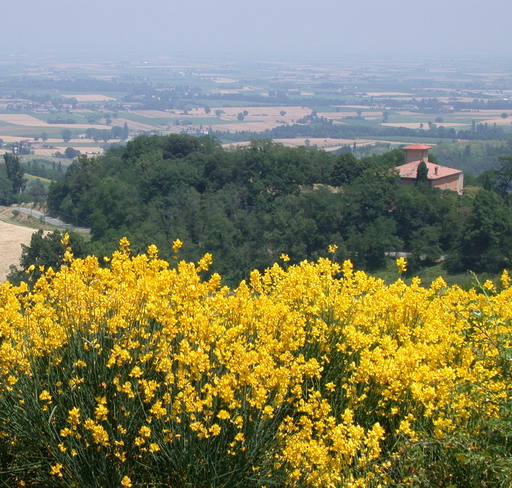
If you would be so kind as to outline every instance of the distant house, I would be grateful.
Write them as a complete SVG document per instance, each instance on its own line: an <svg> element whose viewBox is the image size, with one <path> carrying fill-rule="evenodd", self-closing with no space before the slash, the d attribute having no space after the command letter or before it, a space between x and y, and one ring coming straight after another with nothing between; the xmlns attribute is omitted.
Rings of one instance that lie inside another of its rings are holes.
<svg viewBox="0 0 512 488"><path fill-rule="evenodd" d="M418 165L423 161L426 164L428 171L427 177L432 187L456 192L462 195L463 187L463 172L464 171L444 166L428 161L428 150L432 147L422 144L413 144L403 148L405 152L405 164L401 165L396 168L399 172L401 184L415 184L417 176Z"/></svg>

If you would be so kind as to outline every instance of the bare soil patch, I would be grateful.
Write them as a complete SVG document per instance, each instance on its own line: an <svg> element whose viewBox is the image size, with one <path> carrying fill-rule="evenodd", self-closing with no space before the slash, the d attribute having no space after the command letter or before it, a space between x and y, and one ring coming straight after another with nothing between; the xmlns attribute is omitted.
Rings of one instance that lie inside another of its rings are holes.
<svg viewBox="0 0 512 488"><path fill-rule="evenodd" d="M29 140L33 140L31 138L15 136L7 135L1 135L0 133L0 138L5 142L3 143L16 142L17 142L21 140L25 141Z"/></svg>
<svg viewBox="0 0 512 488"><path fill-rule="evenodd" d="M68 128L72 129L81 128L90 128L105 129L105 125L85 124L49 124L46 122L30 115L26 114L0 114L0 120L11 124L24 126L29 127L47 127Z"/></svg>
<svg viewBox="0 0 512 488"><path fill-rule="evenodd" d="M174 113L169 112L160 110L134 110L133 113L144 117L153 118L170 118L174 116ZM201 111L203 111L202 108Z"/></svg>
<svg viewBox="0 0 512 488"><path fill-rule="evenodd" d="M21 244L29 245L32 234L35 232L35 229L12 224L0 221L0 283L5 281L11 265L18 265L22 250Z"/></svg>
<svg viewBox="0 0 512 488"><path fill-rule="evenodd" d="M235 117L240 113L246 111L249 113L246 117L272 117L281 119L292 118L299 118L311 114L312 110L306 107L290 106L281 106L277 107L217 107L224 112L220 118L231 117ZM212 108L212 113L214 113L217 108ZM285 115L281 115L281 112L285 112Z"/></svg>
<svg viewBox="0 0 512 488"><path fill-rule="evenodd" d="M274 141L282 144L288 146L293 147L306 146L306 141L309 141L309 146L315 146L321 149L334 150L339 148L345 145L354 143L352 139L319 138L285 138L281 139L275 139Z"/></svg>
<svg viewBox="0 0 512 488"><path fill-rule="evenodd" d="M57 148L52 149L48 149L44 148L45 149L35 149L33 150L35 155L40 156L50 157L54 155L56 151L60 150Z"/></svg>
<svg viewBox="0 0 512 488"><path fill-rule="evenodd" d="M17 125L30 126L44 126L48 125L46 122L27 114L0 114L0 120L9 123Z"/></svg>
<svg viewBox="0 0 512 488"><path fill-rule="evenodd" d="M306 146L306 141L309 140L309 146L315 146L320 149L328 151L333 151L339 149L344 146L351 145L355 142L358 147L374 144L378 142L388 142L396 145L400 143L392 141L382 141L359 139L356 142L352 139L317 138L284 138L282 139L274 139L273 141L289 147L295 147ZM251 143L247 141L228 144L224 144L223 147L228 149L231 147L242 147L249 146Z"/></svg>
<svg viewBox="0 0 512 488"><path fill-rule="evenodd" d="M79 149L82 154L101 154L105 151L102 147L98 146L88 146L86 147L79 147L75 149ZM114 141L116 140L111 140Z"/></svg>
<svg viewBox="0 0 512 488"><path fill-rule="evenodd" d="M11 265L19 265L19 261L22 253L22 244L29 245L32 235L39 228L44 228L37 217L24 213L19 212L11 207L0 206L0 284L5 280ZM44 206L34 205L31 207L41 212L45 212ZM25 207L31 208L30 204Z"/></svg>
<svg viewBox="0 0 512 488"><path fill-rule="evenodd" d="M53 157L57 151L63 153L71 144L64 146L55 146L52 148L37 148L33 149L34 154L38 156ZM105 150L99 146L87 146L85 147L75 147L83 154L91 155L102 154ZM70 162L70 160L62 160L65 162Z"/></svg>
<svg viewBox="0 0 512 488"><path fill-rule="evenodd" d="M211 126L214 130L223 131L227 131L227 130L236 132L240 131L244 131L263 132L268 129L272 129L283 124L269 120L268 121L252 122L231 123L223 124L212 124Z"/></svg>
<svg viewBox="0 0 512 488"><path fill-rule="evenodd" d="M240 80L232 78L224 77L213 77L215 78L211 78L211 79L213 82L222 84L227 83L235 83L239 81Z"/></svg>
<svg viewBox="0 0 512 488"><path fill-rule="evenodd" d="M512 124L512 117L504 118L506 119L499 117L501 118L495 118L487 120L483 122L491 125L495 124L499 126L507 126L511 124Z"/></svg>
<svg viewBox="0 0 512 488"><path fill-rule="evenodd" d="M99 94L77 94L75 95L62 95L63 97L68 98L74 98L79 102L92 102L111 101L116 99L114 98Z"/></svg>
<svg viewBox="0 0 512 488"><path fill-rule="evenodd" d="M155 129L157 127L155 126L138 122L129 119L121 118L112 119L112 125L122 126L126 123L129 129L134 130L150 131ZM102 126L104 128L106 127Z"/></svg>
<svg viewBox="0 0 512 488"><path fill-rule="evenodd" d="M296 107L283 106L279 107L226 107L220 108L223 112L220 117L221 120L232 123L224 124L211 124L217 130L224 131L228 130L233 131L241 131L248 130L258 132L267 130L285 124L295 123L301 118L312 113L311 109L304 107ZM238 121L238 114L246 112L243 122ZM214 113L216 108L211 109Z"/></svg>
<svg viewBox="0 0 512 488"><path fill-rule="evenodd" d="M216 93L225 94L234 94L257 90L257 87L249 86L245 86L241 88L223 89L219 89L215 90Z"/></svg>

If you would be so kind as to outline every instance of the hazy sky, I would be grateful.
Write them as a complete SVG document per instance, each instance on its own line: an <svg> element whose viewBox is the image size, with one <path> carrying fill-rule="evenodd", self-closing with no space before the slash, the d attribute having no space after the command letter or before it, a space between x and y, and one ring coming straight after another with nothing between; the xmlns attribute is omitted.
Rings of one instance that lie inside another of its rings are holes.
<svg viewBox="0 0 512 488"><path fill-rule="evenodd" d="M131 0L3 0L2 5L2 25L0 29L0 54L71 54L78 56L101 53L114 54L122 53L146 56L167 54L171 56L190 55L241 55L253 58L272 56L277 58L289 55L323 58L364 55L425 56L446 51L451 55L485 55L492 53L510 56L512 44L512 0L315 0Z"/></svg>

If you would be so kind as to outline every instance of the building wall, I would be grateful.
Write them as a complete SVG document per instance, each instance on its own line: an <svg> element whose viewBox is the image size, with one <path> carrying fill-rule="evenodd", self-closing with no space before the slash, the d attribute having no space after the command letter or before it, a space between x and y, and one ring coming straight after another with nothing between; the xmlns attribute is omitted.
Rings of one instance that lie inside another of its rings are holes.
<svg viewBox="0 0 512 488"><path fill-rule="evenodd" d="M462 194L463 188L463 173L459 173L457 174L448 176L441 178L436 179L431 181L432 187L439 188L445 190L449 190L457 192L458 194Z"/></svg>
<svg viewBox="0 0 512 488"><path fill-rule="evenodd" d="M457 192L458 194L462 194L463 190L463 173L456 174L436 179L428 179L432 187L437 188L444 190L448 190ZM412 178L401 178L399 183L406 185L416 185L416 180Z"/></svg>
<svg viewBox="0 0 512 488"><path fill-rule="evenodd" d="M427 162L428 158L428 149L421 149L415 150L409 149L405 151L406 155L406 163L422 160L426 162Z"/></svg>

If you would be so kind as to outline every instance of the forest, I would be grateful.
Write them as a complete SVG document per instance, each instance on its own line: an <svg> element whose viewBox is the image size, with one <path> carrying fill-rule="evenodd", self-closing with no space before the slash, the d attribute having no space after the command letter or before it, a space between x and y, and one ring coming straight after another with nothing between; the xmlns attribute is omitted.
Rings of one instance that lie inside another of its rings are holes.
<svg viewBox="0 0 512 488"><path fill-rule="evenodd" d="M507 172L511 163L504 157L501 169L485 173L464 196L432 188L419 178L415 185L400 185L395 167L404 162L403 150L394 150L379 156L357 158L350 152L334 155L312 148L290 148L265 140L252 141L249 147L225 150L212 137L171 136L139 136L124 146L110 149L105 155L93 158L81 156L72 163L63 179L51 185L48 196L49 211L54 215L91 227L91 241L83 248L96 255L107 255L115 249L120 238L128 236L136 252L143 252L148 244L157 244L164 259L172 258L171 243L177 238L183 242L183 258L197 260L207 251L215 257L210 271L221 273L227 283L237 283L253 269L265 269L285 254L294 262L326 256L329 245L337 245L337 260L351 259L357 268L372 271L385 267L389 255L398 252L408 252L410 274L441 261L448 271L498 272L508 265L512 250L512 219L509 207Z"/></svg>

